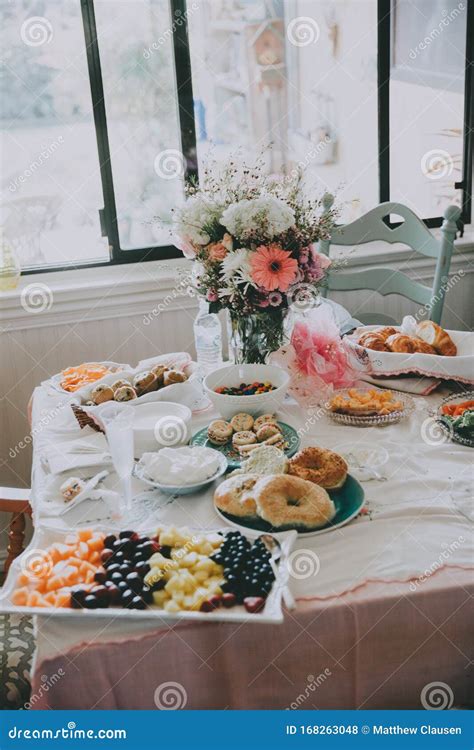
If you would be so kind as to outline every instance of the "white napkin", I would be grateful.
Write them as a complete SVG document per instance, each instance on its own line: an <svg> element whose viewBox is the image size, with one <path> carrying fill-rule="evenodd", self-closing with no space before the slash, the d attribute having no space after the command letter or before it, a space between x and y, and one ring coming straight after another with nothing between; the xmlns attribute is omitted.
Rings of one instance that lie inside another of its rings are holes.
<svg viewBox="0 0 474 750"><path fill-rule="evenodd" d="M79 439L50 443L42 450L41 459L52 475L79 468L91 466L103 466L111 463L111 459L106 438L103 434L91 430Z"/></svg>
<svg viewBox="0 0 474 750"><path fill-rule="evenodd" d="M443 382L439 379L422 376L412 377L402 377L394 378L382 377L378 378L365 374L361 378L363 381L377 386L411 394L425 396L432 392Z"/></svg>

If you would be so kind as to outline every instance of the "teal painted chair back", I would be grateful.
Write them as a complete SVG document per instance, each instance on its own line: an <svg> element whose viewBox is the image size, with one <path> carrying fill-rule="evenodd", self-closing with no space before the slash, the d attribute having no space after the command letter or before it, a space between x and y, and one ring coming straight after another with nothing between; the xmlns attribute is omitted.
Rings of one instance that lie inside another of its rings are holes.
<svg viewBox="0 0 474 750"><path fill-rule="evenodd" d="M375 291L382 295L397 294L416 302L426 310L426 317L440 324L456 232L461 210L453 205L447 207L444 213L444 219L441 229L441 238L437 239L411 209L401 204L393 202L385 202L376 207L352 223L334 228L330 239L319 243L319 250L328 256L331 245L354 246L375 241L384 241L391 244L402 243L412 248L415 252L436 260L433 284L429 287L413 280L400 271L382 267L376 267L360 272L347 272L342 269L329 274L327 291L347 291L366 290ZM358 316L363 323L395 323L393 319L383 315L367 314ZM392 229L385 223L384 219L388 220L391 214L395 214L405 221ZM325 210L330 209L334 201L334 196L327 194L322 198Z"/></svg>

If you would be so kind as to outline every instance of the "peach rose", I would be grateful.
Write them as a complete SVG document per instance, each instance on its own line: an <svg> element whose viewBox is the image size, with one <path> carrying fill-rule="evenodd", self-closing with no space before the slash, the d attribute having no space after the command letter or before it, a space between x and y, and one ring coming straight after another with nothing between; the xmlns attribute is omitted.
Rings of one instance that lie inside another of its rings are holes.
<svg viewBox="0 0 474 750"><path fill-rule="evenodd" d="M215 261L222 261L226 256L228 251L225 245L221 242L215 242L217 243L212 243L207 246L207 253L210 260Z"/></svg>

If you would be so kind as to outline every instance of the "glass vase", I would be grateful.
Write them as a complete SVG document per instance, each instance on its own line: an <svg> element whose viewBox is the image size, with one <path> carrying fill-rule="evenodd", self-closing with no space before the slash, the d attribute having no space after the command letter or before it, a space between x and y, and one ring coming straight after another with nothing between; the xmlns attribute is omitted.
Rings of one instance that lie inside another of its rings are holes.
<svg viewBox="0 0 474 750"><path fill-rule="evenodd" d="M260 312L245 314L240 314L228 309L228 327L229 359L236 364L266 364L271 353L277 351L287 340L287 326L288 308L278 308L272 309L266 308Z"/></svg>

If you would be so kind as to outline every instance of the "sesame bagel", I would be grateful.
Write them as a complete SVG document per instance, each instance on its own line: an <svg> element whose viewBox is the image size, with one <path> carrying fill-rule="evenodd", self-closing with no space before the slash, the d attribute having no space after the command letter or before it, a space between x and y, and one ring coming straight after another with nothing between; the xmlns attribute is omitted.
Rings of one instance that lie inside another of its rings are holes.
<svg viewBox="0 0 474 750"><path fill-rule="evenodd" d="M341 487L346 480L348 467L346 462L339 454L327 449L315 447L310 447L302 450L297 453L290 459L288 473L305 480L309 481L326 489L335 489Z"/></svg>
<svg viewBox="0 0 474 750"><path fill-rule="evenodd" d="M336 509L326 490L309 481L285 474L270 476L259 480L255 488L255 499L259 516L276 528L289 528L312 529L319 528L325 525L335 516Z"/></svg>

